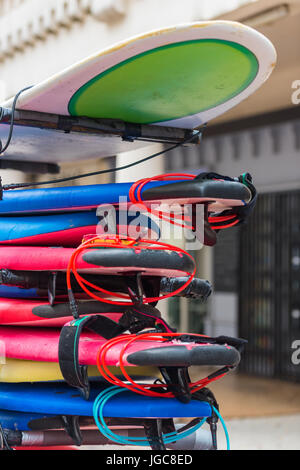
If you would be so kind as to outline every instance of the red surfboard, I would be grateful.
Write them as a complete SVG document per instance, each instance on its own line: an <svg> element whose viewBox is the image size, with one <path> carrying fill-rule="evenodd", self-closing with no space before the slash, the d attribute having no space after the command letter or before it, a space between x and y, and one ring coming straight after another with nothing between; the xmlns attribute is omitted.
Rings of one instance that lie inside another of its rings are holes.
<svg viewBox="0 0 300 470"><path fill-rule="evenodd" d="M213 344L208 342L199 343L175 339L159 343L149 340L138 340L131 344L126 351L123 357L125 366L149 365L160 366L168 366L213 365L222 365L232 366L238 364L240 357L239 352L233 347L226 344ZM0 327L0 340L5 346L6 357L23 360L45 362L58 362L58 353L60 333L59 329L8 327ZM79 348L79 363L83 365L96 365L99 348L108 341L95 333L83 331L80 337ZM120 354L129 336L124 334L124 341L109 349L106 356L106 364L112 366L119 366Z"/></svg>
<svg viewBox="0 0 300 470"><path fill-rule="evenodd" d="M96 248L85 252L79 255L76 263L78 272L94 274L125 274L129 272L142 272L142 275L168 277L175 277L184 276L188 273L193 272L194 267L191 257L180 252L163 249L156 246L154 250L149 249L144 251L142 247L128 248ZM52 272L67 271L69 261L75 250L71 248L51 247L30 247L0 246L0 252L1 268L16 271L45 271ZM94 254L96 257L94 261Z"/></svg>

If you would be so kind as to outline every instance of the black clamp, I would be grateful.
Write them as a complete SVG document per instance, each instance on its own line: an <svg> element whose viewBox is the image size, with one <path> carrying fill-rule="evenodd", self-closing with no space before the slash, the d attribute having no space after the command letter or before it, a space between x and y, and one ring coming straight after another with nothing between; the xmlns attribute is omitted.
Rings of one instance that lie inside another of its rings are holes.
<svg viewBox="0 0 300 470"><path fill-rule="evenodd" d="M7 431L3 429L3 428L0 423L0 451L2 450L6 450L13 451L14 449L9 445Z"/></svg>
<svg viewBox="0 0 300 470"><path fill-rule="evenodd" d="M227 181L235 181L244 184L249 190L251 194L251 201L243 206L235 206L228 210L225 210L218 215L221 216L235 216L238 221L237 226L245 223L253 211L256 204L258 195L255 187L253 184L252 177L250 173L245 173L236 178L233 178L215 173L212 172L208 173L202 173L197 176L196 179L202 180L221 179ZM214 222L214 225L217 226L219 222ZM223 221L219 223L223 226ZM216 227L216 233L218 230Z"/></svg>
<svg viewBox="0 0 300 470"><path fill-rule="evenodd" d="M239 181L248 187L250 191L252 196L251 200L247 205L243 206L239 206L235 207L232 211L233 212L237 215L240 221L239 224L242 224L246 222L249 217L252 213L256 205L258 196L257 191L253 184L252 180L252 176L248 173L245 173L239 177Z"/></svg>
<svg viewBox="0 0 300 470"><path fill-rule="evenodd" d="M198 240L199 239L206 246L214 246L217 241L216 233L211 227L210 223L208 219L209 215L208 208L208 203L203 204L204 208L204 220L203 235L197 233L197 208L199 205L193 202L188 209L189 214L191 218L191 224L194 230L192 230Z"/></svg>
<svg viewBox="0 0 300 470"><path fill-rule="evenodd" d="M217 426L219 418L215 410L219 411L219 405L212 391L205 387L193 394L193 398L199 401L205 401L209 403L211 407L212 411L211 416L207 418L207 423L209 424L212 438L212 449L217 451Z"/></svg>
<svg viewBox="0 0 300 470"><path fill-rule="evenodd" d="M122 134L122 140L128 142L134 142L136 139L141 137L141 126L137 124L133 124L125 122L125 129L123 133Z"/></svg>
<svg viewBox="0 0 300 470"><path fill-rule="evenodd" d="M84 327L102 336L106 339L110 339L121 334L125 331L124 327L104 316L98 315L93 316L87 316L69 323L62 328L59 340L59 362L61 373L68 384L79 389L85 399L88 400L90 393L90 387L88 377L88 367L79 364L79 342L81 333Z"/></svg>
<svg viewBox="0 0 300 470"><path fill-rule="evenodd" d="M144 428L146 436L149 442L149 444L152 450L166 450L166 447L164 443L162 431L162 420L160 419L148 419L150 420L145 420L144 424Z"/></svg>
<svg viewBox="0 0 300 470"><path fill-rule="evenodd" d="M189 403L191 400L191 393L190 384L191 382L188 371L188 368L184 367L160 367L160 371L168 387L168 390L173 393L178 400L183 403Z"/></svg>
<svg viewBox="0 0 300 470"><path fill-rule="evenodd" d="M176 330L171 328L161 317L160 311L156 309L153 304L149 305L146 305L142 302L145 296L145 292L144 287L142 281L142 277L141 273L137 273L136 275L127 279L127 289L130 297L133 303L129 313L134 315L135 323L131 321L128 330L132 333L136 333L147 327L155 327L157 319L161 327L164 332L169 331L176 332ZM157 286L151 286L154 287L159 287Z"/></svg>
<svg viewBox="0 0 300 470"><path fill-rule="evenodd" d="M128 307L124 314L119 321L119 325L123 326L125 330L127 330L132 334L136 334L141 332L147 328L156 328L156 332L160 331L165 332L169 331L176 332L176 330L170 327L161 317L160 311L150 305L140 304Z"/></svg>
<svg viewBox="0 0 300 470"><path fill-rule="evenodd" d="M143 304L144 290L141 273L137 273L136 275L127 279L127 287L128 293L134 305L139 305Z"/></svg>
<svg viewBox="0 0 300 470"><path fill-rule="evenodd" d="M50 273L50 274L48 282L48 300L50 305L53 306L55 301L56 295L56 288L57 276L57 272Z"/></svg>
<svg viewBox="0 0 300 470"><path fill-rule="evenodd" d="M73 128L73 126L77 121L77 119L73 117L64 116L60 115L58 119L57 128L58 130L62 130L63 132L67 134L71 132Z"/></svg>
<svg viewBox="0 0 300 470"><path fill-rule="evenodd" d="M82 433L81 432L79 422L79 416L61 416L62 423L65 430L69 436L73 441L75 445L75 446L79 447L82 445L83 441Z"/></svg>

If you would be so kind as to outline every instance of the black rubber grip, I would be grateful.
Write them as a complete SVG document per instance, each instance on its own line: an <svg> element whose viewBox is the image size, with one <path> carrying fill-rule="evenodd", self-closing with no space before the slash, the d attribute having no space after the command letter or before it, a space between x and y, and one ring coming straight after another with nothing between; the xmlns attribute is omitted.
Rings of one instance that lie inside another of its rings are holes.
<svg viewBox="0 0 300 470"><path fill-rule="evenodd" d="M212 291L212 287L209 281L203 280L198 278L194 278L190 284L178 295L184 297L188 298L206 300L210 295ZM161 278L161 291L167 293L171 293L175 291L184 285L187 281L188 277L180 277L176 278Z"/></svg>
<svg viewBox="0 0 300 470"><path fill-rule="evenodd" d="M134 365L145 366L174 367L205 366L228 366L233 367L237 366L241 359L240 354L235 348L223 345L212 345L196 346L190 349L183 345L177 345L179 346L174 346L155 348L136 352L129 355L128 354L127 361Z"/></svg>
<svg viewBox="0 0 300 470"><path fill-rule="evenodd" d="M219 199L230 199L243 201L249 203L252 197L250 191L244 184L234 181L215 181L211 180L203 181L195 179L190 181L184 181L146 189L142 193L143 200L182 199L187 199L208 198L212 200Z"/></svg>
<svg viewBox="0 0 300 470"><path fill-rule="evenodd" d="M77 306L78 312L80 316L92 314L125 313L126 307L116 305L114 306L96 301L77 301ZM48 305L40 306L33 308L32 313L38 317L49 319L54 318L68 317L73 315L72 314L69 303L61 303L63 304Z"/></svg>
<svg viewBox="0 0 300 470"><path fill-rule="evenodd" d="M192 272L194 268L194 264L190 257L182 253L163 249L159 250L144 249L137 251L131 248L94 248L83 254L83 259L86 263L104 267L129 268L154 269L181 271L188 272Z"/></svg>

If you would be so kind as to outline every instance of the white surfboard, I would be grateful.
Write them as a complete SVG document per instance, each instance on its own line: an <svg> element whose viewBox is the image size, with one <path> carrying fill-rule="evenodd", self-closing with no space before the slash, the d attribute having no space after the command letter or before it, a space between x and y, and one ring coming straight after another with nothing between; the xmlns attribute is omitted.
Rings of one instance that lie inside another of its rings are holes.
<svg viewBox="0 0 300 470"><path fill-rule="evenodd" d="M224 21L210 21L179 25L143 34L119 43L84 60L26 91L18 98L17 109L21 112L32 112L78 118L82 117L131 123L143 126L154 125L158 127L191 130L197 128L229 110L253 93L266 81L276 64L276 52L272 44L265 36L251 28L236 22ZM13 141L5 157L24 159L39 160L54 162L113 155L137 148L146 143L124 141L119 136L105 135L95 136L83 135L79 132L64 134L62 130L37 129L24 123L26 127L16 126ZM0 124L0 139L3 135L6 125ZM12 105L12 99L2 105L9 109ZM53 142L53 133L60 134L57 142Z"/></svg>

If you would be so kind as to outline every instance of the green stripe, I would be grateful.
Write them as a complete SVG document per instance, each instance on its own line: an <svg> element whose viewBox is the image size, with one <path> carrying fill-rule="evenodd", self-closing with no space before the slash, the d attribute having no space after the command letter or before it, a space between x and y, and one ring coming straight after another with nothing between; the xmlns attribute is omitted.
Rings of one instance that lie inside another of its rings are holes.
<svg viewBox="0 0 300 470"><path fill-rule="evenodd" d="M251 84L258 72L258 61L254 54L243 46L234 42L210 39L205 39L172 44L151 50L124 61L96 76L79 89L72 97L69 103L69 114L76 116L85 116L93 118L108 118L144 124L167 121L184 117L208 110L229 100L243 91Z"/></svg>

